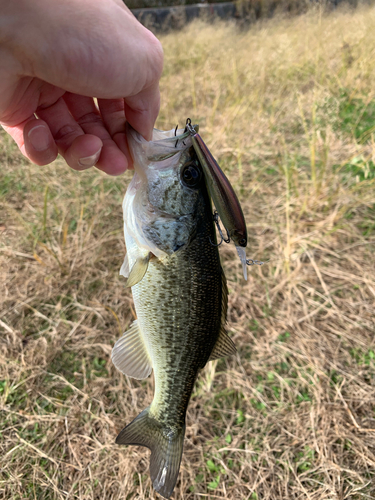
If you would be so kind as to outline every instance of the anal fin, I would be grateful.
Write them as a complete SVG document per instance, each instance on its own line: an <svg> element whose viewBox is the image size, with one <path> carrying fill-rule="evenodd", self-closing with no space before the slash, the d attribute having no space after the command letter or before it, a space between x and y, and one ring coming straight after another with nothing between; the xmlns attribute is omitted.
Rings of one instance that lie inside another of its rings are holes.
<svg viewBox="0 0 375 500"><path fill-rule="evenodd" d="M213 349L209 358L209 361L221 358L226 356L235 354L237 351L235 345L231 339L228 335L224 327L222 327L220 331L219 337Z"/></svg>
<svg viewBox="0 0 375 500"><path fill-rule="evenodd" d="M143 341L141 332L139 328L137 320L135 320L131 326L115 344L112 351L112 361L117 369L126 375L136 379L143 379L148 377L152 370L152 364L145 345Z"/></svg>
<svg viewBox="0 0 375 500"><path fill-rule="evenodd" d="M149 261L150 259L151 253L149 253L143 257L138 257L131 270L130 271L129 276L126 282L125 287L131 287L135 285L140 282L143 278L148 268Z"/></svg>

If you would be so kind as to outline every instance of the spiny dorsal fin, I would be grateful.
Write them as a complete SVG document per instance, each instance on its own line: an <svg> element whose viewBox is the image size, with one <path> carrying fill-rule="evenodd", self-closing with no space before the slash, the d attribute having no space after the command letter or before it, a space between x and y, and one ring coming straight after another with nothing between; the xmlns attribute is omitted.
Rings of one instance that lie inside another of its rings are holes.
<svg viewBox="0 0 375 500"><path fill-rule="evenodd" d="M141 281L145 274L147 270L150 258L151 253L149 253L144 257L139 257L134 264L129 274L125 287L131 287L135 285Z"/></svg>
<svg viewBox="0 0 375 500"><path fill-rule="evenodd" d="M148 377L152 370L152 364L144 343L139 327L136 319L131 326L115 344L112 351L112 361L117 369L126 375L136 379L143 379Z"/></svg>
<svg viewBox="0 0 375 500"><path fill-rule="evenodd" d="M221 320L221 328L224 328L227 320L228 297L228 291L227 282L223 269L221 269L222 279L222 299Z"/></svg>
<svg viewBox="0 0 375 500"><path fill-rule="evenodd" d="M235 354L237 351L235 345L231 339L228 335L224 327L222 327L217 341L210 356L209 361L224 357L228 355Z"/></svg>
<svg viewBox="0 0 375 500"><path fill-rule="evenodd" d="M235 354L237 351L235 346L233 342L228 335L225 329L226 320L227 316L228 296L228 290L226 278L224 273L222 269L222 293L221 316L221 328L220 332L219 337L212 351L210 356L209 361L230 355Z"/></svg>
<svg viewBox="0 0 375 500"><path fill-rule="evenodd" d="M116 444L129 444L145 446L151 450L150 465L150 475L155 490L163 497L168 499L172 493L176 483L179 471L183 448L183 443L185 431L185 425L176 429L172 429L165 424L154 419L150 414L150 406L143 411L128 425L120 432L116 439Z"/></svg>

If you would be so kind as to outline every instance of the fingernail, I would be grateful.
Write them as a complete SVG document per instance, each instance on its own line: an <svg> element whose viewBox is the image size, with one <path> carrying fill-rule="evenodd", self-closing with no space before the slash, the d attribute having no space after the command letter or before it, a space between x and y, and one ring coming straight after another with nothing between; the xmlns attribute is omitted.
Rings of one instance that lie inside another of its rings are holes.
<svg viewBox="0 0 375 500"><path fill-rule="evenodd" d="M43 151L47 149L50 145L50 139L48 131L44 125L37 125L28 132L28 137L33 147L36 151Z"/></svg>
<svg viewBox="0 0 375 500"><path fill-rule="evenodd" d="M79 159L78 162L81 167L90 167L95 166L100 156L101 150L101 148L99 151L94 154L90 156L84 157Z"/></svg>

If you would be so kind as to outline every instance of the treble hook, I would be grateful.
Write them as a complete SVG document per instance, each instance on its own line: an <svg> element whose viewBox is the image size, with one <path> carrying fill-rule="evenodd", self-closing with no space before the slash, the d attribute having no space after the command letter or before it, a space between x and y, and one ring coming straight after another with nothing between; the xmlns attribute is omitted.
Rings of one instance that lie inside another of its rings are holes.
<svg viewBox="0 0 375 500"><path fill-rule="evenodd" d="M213 219L216 226L220 235L221 240L220 241L218 244L213 244L209 236L209 238L210 242L212 245L217 247L221 245L224 240L225 243L229 243L230 241L230 236L228 230L226 230L227 234L227 239L225 239L219 222L219 215L217 211L215 210L213 214Z"/></svg>
<svg viewBox="0 0 375 500"><path fill-rule="evenodd" d="M231 238L229 233L227 229L226 228L227 235L227 239L225 239L219 222L219 215L217 211L215 210L213 214L213 220L217 228L221 238L219 243L217 244L212 243L212 242L209 236L209 239L212 246L219 247L222 243L223 241L227 243L230 243ZM265 263L262 261L251 259L247 259L243 261L249 266L257 265L261 266Z"/></svg>
<svg viewBox="0 0 375 500"><path fill-rule="evenodd" d="M264 264L264 262L256 260L250 259L246 259L246 263L248 266L259 265L260 265L260 266Z"/></svg>
<svg viewBox="0 0 375 500"><path fill-rule="evenodd" d="M174 135L177 136L178 125L177 123L175 130ZM179 139L177 139L175 145L175 147L176 149ZM182 142L185 147L186 145L184 141L183 140ZM185 129L184 134L186 131L186 126Z"/></svg>

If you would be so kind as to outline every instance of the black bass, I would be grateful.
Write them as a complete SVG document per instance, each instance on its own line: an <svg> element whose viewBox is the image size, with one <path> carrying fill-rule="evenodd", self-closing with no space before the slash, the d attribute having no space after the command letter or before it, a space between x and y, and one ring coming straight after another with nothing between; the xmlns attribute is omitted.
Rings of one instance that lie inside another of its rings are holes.
<svg viewBox="0 0 375 500"><path fill-rule="evenodd" d="M126 375L138 379L146 378L154 369L155 391L153 402L121 431L116 440L117 444L130 444L146 446L151 450L150 473L155 490L165 498L169 498L176 484L182 455L187 406L199 371L210 360L235 353L235 347L225 330L227 307L227 287L218 252L211 203L200 164L193 147L190 133L182 130L165 132L154 130L152 141L148 142L132 129L128 128L128 143L134 161L135 173L124 199L124 230L127 253L120 273L127 277L127 286L131 286L137 318L113 348L112 359L116 367Z"/></svg>

